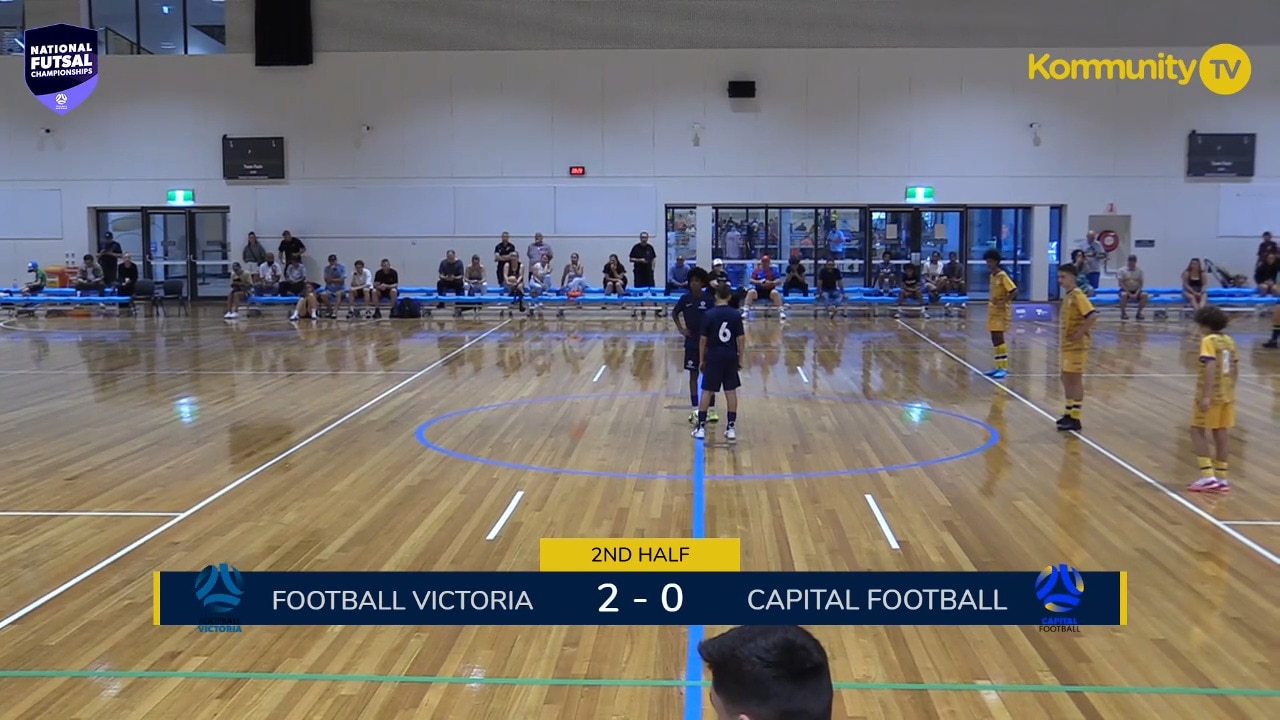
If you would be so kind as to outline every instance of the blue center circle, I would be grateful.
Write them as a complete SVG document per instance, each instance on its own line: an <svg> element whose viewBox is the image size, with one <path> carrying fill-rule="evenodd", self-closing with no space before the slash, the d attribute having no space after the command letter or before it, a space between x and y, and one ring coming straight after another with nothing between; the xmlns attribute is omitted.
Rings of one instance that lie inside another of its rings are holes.
<svg viewBox="0 0 1280 720"><path fill-rule="evenodd" d="M537 405L593 400L666 397L651 393L622 393L536 398L463 409L439 416L421 425L416 432L417 439L425 447L440 454L463 461L518 471L590 477L626 479L692 480L696 477L691 474L667 473L626 473L537 466L470 455L441 446L427 437L432 428L467 415ZM928 408L929 414L953 419L983 430L987 436L986 441L978 446L960 453L943 457L889 466L800 473L784 473L737 475L704 475L705 480L778 480L827 478L911 470L953 462L978 455L995 446L1000 440L999 430L985 422L950 411ZM850 404L918 410L919 404L802 394L782 395L770 393L768 399L805 399Z"/></svg>

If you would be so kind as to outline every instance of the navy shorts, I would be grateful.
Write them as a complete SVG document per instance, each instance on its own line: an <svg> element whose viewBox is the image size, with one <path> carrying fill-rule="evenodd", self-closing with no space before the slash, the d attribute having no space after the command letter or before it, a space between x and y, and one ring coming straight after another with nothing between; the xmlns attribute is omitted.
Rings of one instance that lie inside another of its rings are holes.
<svg viewBox="0 0 1280 720"><path fill-rule="evenodd" d="M684 346L684 368L689 371L698 372L700 363L700 348L698 342L686 342Z"/></svg>
<svg viewBox="0 0 1280 720"><path fill-rule="evenodd" d="M706 392L729 392L738 389L741 385L737 358L731 359L713 359L708 361L702 375L701 389Z"/></svg>

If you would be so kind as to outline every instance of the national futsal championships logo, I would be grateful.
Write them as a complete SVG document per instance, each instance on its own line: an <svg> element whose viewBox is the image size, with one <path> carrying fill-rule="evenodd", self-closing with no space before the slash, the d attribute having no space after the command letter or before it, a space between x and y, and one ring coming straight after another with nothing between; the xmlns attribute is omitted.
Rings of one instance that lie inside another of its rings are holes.
<svg viewBox="0 0 1280 720"><path fill-rule="evenodd" d="M96 89L99 70L99 38L97 30L64 24L57 24L28 30L23 34L24 48L24 76L27 87L40 102L56 113L65 114L82 104Z"/></svg>
<svg viewBox="0 0 1280 720"><path fill-rule="evenodd" d="M1068 615L1077 609L1081 602L1084 591L1084 582L1079 570L1065 564L1055 566L1051 565L1042 570L1035 582L1035 593L1045 610L1058 616L1042 618L1041 632L1079 632L1079 627L1075 618Z"/></svg>
<svg viewBox="0 0 1280 720"><path fill-rule="evenodd" d="M194 588L195 596L205 610L213 613L216 617L204 618L198 626L199 632L241 632L239 620L228 615L240 605L245 590L243 578L240 572L235 568L224 563L217 565L210 565L203 569L197 577Z"/></svg>

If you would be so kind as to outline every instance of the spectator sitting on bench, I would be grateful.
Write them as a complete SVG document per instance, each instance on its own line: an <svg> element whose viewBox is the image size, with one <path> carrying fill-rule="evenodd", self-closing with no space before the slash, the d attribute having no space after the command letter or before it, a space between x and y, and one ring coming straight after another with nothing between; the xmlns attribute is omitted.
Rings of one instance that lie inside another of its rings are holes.
<svg viewBox="0 0 1280 720"><path fill-rule="evenodd" d="M581 263L579 253L571 253L570 261L565 267L562 275L561 286L563 292L567 295L573 297L583 294L590 288L585 278L585 268Z"/></svg>
<svg viewBox="0 0 1280 720"><path fill-rule="evenodd" d="M316 286L311 283L303 282L303 288L298 294L300 296L290 317L290 322L297 322L301 316L313 320L317 319L319 304L318 298L315 290Z"/></svg>
<svg viewBox="0 0 1280 720"><path fill-rule="evenodd" d="M882 293L887 293L895 287L897 282L895 267L892 261L892 253L889 251L883 251L881 263L876 266L875 273L875 288Z"/></svg>
<svg viewBox="0 0 1280 720"><path fill-rule="evenodd" d="M689 273L691 268L687 265L686 260L683 256L677 256L675 263L669 269L665 285L665 296L674 293L682 294L689 291Z"/></svg>
<svg viewBox="0 0 1280 720"><path fill-rule="evenodd" d="M518 256L507 262L506 267L506 276L504 280L504 286L507 292L518 304L519 312L524 313L526 309L524 301L525 285L523 264Z"/></svg>
<svg viewBox="0 0 1280 720"><path fill-rule="evenodd" d="M34 275L33 281L25 284L21 294L24 296L33 296L42 293L47 285L48 281L47 273L42 269L36 261L30 261L27 266L27 272Z"/></svg>
<svg viewBox="0 0 1280 720"><path fill-rule="evenodd" d="M909 262L904 265L900 282L900 290L897 305L900 309L907 299L915 299L921 306L921 316L927 318L927 311L923 309L926 304L922 279L918 267L914 264ZM895 316L899 315L895 311Z"/></svg>
<svg viewBox="0 0 1280 720"><path fill-rule="evenodd" d="M769 257L765 255L761 257L759 265L752 272L751 277L752 287L748 291L741 310L742 316L747 317L751 306L762 298L766 298L776 307L780 309L780 318L785 320L785 312L782 308L782 297L777 290L778 278L776 270L772 265Z"/></svg>
<svg viewBox="0 0 1280 720"><path fill-rule="evenodd" d="M462 261L458 259L454 250L448 250L445 259L441 261L438 267L439 278L436 287L438 296L442 297L450 293L460 296L465 293L464 268ZM444 302L437 302L437 308L444 308Z"/></svg>
<svg viewBox="0 0 1280 720"><path fill-rule="evenodd" d="M935 251L931 254L929 262L924 265L922 273L925 288L925 292L929 295L930 301L936 303L939 299L941 294L942 276L942 269L941 254Z"/></svg>
<svg viewBox="0 0 1280 720"><path fill-rule="evenodd" d="M233 262L231 270L231 289L227 298L227 311L223 318L233 320L239 317L237 310L240 305L245 302L253 287L253 281L252 277L239 262Z"/></svg>
<svg viewBox="0 0 1280 720"><path fill-rule="evenodd" d="M1077 249L1072 251L1071 258L1072 264L1076 266L1077 270L1076 277L1076 286L1088 297L1094 297L1097 288L1091 285L1087 271L1089 262L1085 251L1081 249Z"/></svg>
<svg viewBox="0 0 1280 720"><path fill-rule="evenodd" d="M944 266L939 281L938 291L943 294L950 293L963 295L965 291L965 267L958 259L958 253L952 251L948 257L948 261Z"/></svg>
<svg viewBox="0 0 1280 720"><path fill-rule="evenodd" d="M307 281L307 277L305 267L299 258L293 258L288 261L284 270L283 278L279 286L281 296L300 297L309 289L310 285Z"/></svg>
<svg viewBox="0 0 1280 720"><path fill-rule="evenodd" d="M843 305L845 298L845 289L843 283L843 275L837 267L834 259L829 257L825 261L823 267L817 272L817 297L831 312L839 308L843 314Z"/></svg>
<svg viewBox="0 0 1280 720"><path fill-rule="evenodd" d="M391 265L388 259L381 259L379 270L375 272L373 280L373 294L375 309L374 318L381 318L380 303L382 298L387 298L391 309L395 307L399 291L398 287L399 283L398 272Z"/></svg>
<svg viewBox="0 0 1280 720"><path fill-rule="evenodd" d="M124 297L132 297L135 291L138 278L138 267L132 260L130 254L122 254L121 263L117 268L116 289L116 295Z"/></svg>
<svg viewBox="0 0 1280 720"><path fill-rule="evenodd" d="M528 281L528 288L533 308L537 308L541 306L539 299L544 292L550 289L550 284L547 276L548 270L548 264L541 261L533 263L530 269Z"/></svg>
<svg viewBox="0 0 1280 720"><path fill-rule="evenodd" d="M1117 273L1117 279L1120 291L1119 302L1122 320L1128 318L1127 306L1134 301L1138 302L1137 319L1142 320L1144 310L1149 301L1150 297L1144 290L1144 273L1137 265L1137 255L1129 255L1126 266Z"/></svg>
<svg viewBox="0 0 1280 720"><path fill-rule="evenodd" d="M794 256L789 259L783 286L782 293L784 298L789 295L791 291L795 290L799 291L801 295L807 297L809 288L805 275L805 270L800 258Z"/></svg>
<svg viewBox="0 0 1280 720"><path fill-rule="evenodd" d="M1206 290L1206 281L1201 260L1193 257L1182 274L1182 282L1183 296L1191 306L1193 311L1198 310L1208 304Z"/></svg>
<svg viewBox="0 0 1280 720"><path fill-rule="evenodd" d="M324 292L319 295L319 300L331 317L335 317L338 310L343 300L347 295L346 285L347 273L345 267L339 263L336 255L332 254L328 256L328 263L323 270Z"/></svg>
<svg viewBox="0 0 1280 720"><path fill-rule="evenodd" d="M603 269L604 289L605 296L611 294L621 296L626 293L627 283L627 277L625 267L621 264L617 254L611 254L608 261Z"/></svg>
<svg viewBox="0 0 1280 720"><path fill-rule="evenodd" d="M348 311L348 318L356 317L355 302L359 300L362 307L373 303L374 297L374 286L373 275L365 266L363 260L358 259L355 263L350 282L350 287Z"/></svg>
<svg viewBox="0 0 1280 720"><path fill-rule="evenodd" d="M467 296L484 296L487 291L487 273L486 269L481 262L481 257L477 254L472 256L470 265L465 269L464 274L465 291Z"/></svg>
<svg viewBox="0 0 1280 720"><path fill-rule="evenodd" d="M1258 287L1259 294L1263 296L1273 296L1277 294L1277 278L1280 273L1280 262L1277 258L1277 254L1273 251L1268 254L1261 264L1257 266L1255 273L1255 281Z"/></svg>
<svg viewBox="0 0 1280 720"><path fill-rule="evenodd" d="M93 255L87 254L83 256L84 266L80 271L75 283L75 287L78 293L83 296L95 292L99 295L103 294L105 286L103 269L96 262Z"/></svg>
<svg viewBox="0 0 1280 720"><path fill-rule="evenodd" d="M257 267L257 276L255 280L255 291L260 295L273 295L279 292L283 276L283 271L277 262L273 253L266 253L266 259Z"/></svg>
<svg viewBox="0 0 1280 720"><path fill-rule="evenodd" d="M1262 238L1257 250L1255 267L1263 264L1268 256L1275 253L1280 252L1280 247L1273 238L1272 233L1268 231L1262 234Z"/></svg>

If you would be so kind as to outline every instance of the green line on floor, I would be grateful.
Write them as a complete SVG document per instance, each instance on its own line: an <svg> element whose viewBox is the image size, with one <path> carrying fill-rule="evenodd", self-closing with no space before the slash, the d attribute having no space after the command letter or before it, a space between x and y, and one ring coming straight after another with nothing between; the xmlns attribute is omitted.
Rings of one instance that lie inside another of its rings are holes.
<svg viewBox="0 0 1280 720"><path fill-rule="evenodd" d="M705 686L709 683L692 683L682 680L452 677L239 672L125 671L0 670L0 680L37 679L205 680L354 683L423 684L482 686L543 686L633 688L683 688L695 685ZM1052 693L1072 693L1280 698L1280 689L1040 685L966 683L869 683L835 682L834 689L845 691Z"/></svg>

